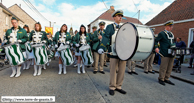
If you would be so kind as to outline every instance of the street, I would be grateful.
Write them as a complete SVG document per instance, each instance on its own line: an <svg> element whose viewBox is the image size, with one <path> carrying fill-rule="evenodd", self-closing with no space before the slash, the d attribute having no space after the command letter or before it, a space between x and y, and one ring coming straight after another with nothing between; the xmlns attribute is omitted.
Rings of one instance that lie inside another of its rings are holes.
<svg viewBox="0 0 194 103"><path fill-rule="evenodd" d="M78 103L76 102L83 103L194 103L194 86L190 84L171 78L170 77L171 81L175 83L175 86L167 84L163 86L159 84L157 79L159 74L147 74L143 73L143 69L137 68L136 66L136 71L140 75L131 75L127 73L127 68L126 71L124 81L122 88L127 91L127 95L123 95L116 91L114 96L110 96L108 92L109 88L108 89L109 81L109 67L105 68L105 74L101 74L98 72L97 74L93 74L93 67L86 68L87 74L77 74L77 68L72 67L74 66L67 67L67 75L61 74L60 76L58 73L58 61L53 59L49 66L46 70L42 70L42 74L39 76L33 77L33 66L28 70L23 70L21 76L18 78L11 78L9 77L11 73L11 67L0 71L0 96L55 96L56 103Z"/></svg>

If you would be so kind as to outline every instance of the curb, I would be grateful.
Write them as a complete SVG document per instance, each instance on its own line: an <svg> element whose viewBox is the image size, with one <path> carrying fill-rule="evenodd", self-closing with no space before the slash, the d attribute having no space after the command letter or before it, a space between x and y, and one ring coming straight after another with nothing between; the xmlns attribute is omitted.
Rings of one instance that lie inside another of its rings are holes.
<svg viewBox="0 0 194 103"><path fill-rule="evenodd" d="M169 75L173 78L184 82L194 85L194 81L189 80L184 78L178 77L179 76ZM138 67L142 69L144 68L144 67L137 64L136 63L136 67ZM156 71L154 72L159 73L159 71L157 70L152 69L154 70L152 71Z"/></svg>

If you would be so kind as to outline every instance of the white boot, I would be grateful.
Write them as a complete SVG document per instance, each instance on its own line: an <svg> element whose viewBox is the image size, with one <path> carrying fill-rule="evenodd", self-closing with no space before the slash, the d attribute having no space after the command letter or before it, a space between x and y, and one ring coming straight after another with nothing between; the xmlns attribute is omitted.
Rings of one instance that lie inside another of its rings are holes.
<svg viewBox="0 0 194 103"><path fill-rule="evenodd" d="M66 74L66 65L63 65L63 74Z"/></svg>
<svg viewBox="0 0 194 103"><path fill-rule="evenodd" d="M37 65L34 65L34 72L33 76L36 76L37 74Z"/></svg>
<svg viewBox="0 0 194 103"><path fill-rule="evenodd" d="M26 69L29 69L30 67L31 61L27 61L27 65Z"/></svg>
<svg viewBox="0 0 194 103"><path fill-rule="evenodd" d="M11 73L10 77L14 77L16 73L16 67L14 65L12 68L12 75Z"/></svg>
<svg viewBox="0 0 194 103"><path fill-rule="evenodd" d="M44 63L43 68L46 69L46 64L45 65Z"/></svg>
<svg viewBox="0 0 194 103"><path fill-rule="evenodd" d="M27 62L24 62L23 65L23 70L27 69L26 68L26 66Z"/></svg>
<svg viewBox="0 0 194 103"><path fill-rule="evenodd" d="M39 65L38 74L36 75L41 75L42 67L42 65Z"/></svg>
<svg viewBox="0 0 194 103"><path fill-rule="evenodd" d="M62 72L62 64L59 64L59 70L58 74L61 74Z"/></svg>
<svg viewBox="0 0 194 103"><path fill-rule="evenodd" d="M82 73L85 73L85 67L84 69L85 65L83 63L82 66Z"/></svg>
<svg viewBox="0 0 194 103"><path fill-rule="evenodd" d="M19 77L21 75L21 71L19 70L21 70L21 66L17 66L17 73L15 77Z"/></svg>
<svg viewBox="0 0 194 103"><path fill-rule="evenodd" d="M77 73L80 74L81 73L80 70L80 64L78 64L78 66Z"/></svg>
<svg viewBox="0 0 194 103"><path fill-rule="evenodd" d="M47 66L49 66L49 63L47 63Z"/></svg>

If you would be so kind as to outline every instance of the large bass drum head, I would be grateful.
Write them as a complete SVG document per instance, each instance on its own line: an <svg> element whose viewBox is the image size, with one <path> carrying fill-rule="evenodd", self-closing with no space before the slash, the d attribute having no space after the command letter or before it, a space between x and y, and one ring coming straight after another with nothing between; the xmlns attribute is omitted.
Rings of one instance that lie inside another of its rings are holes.
<svg viewBox="0 0 194 103"><path fill-rule="evenodd" d="M136 27L131 23L126 23L124 24L123 24L117 33L116 39L115 42L116 48L116 52L118 56L121 60L127 60L131 59L134 55L137 49L138 43L138 36Z"/></svg>

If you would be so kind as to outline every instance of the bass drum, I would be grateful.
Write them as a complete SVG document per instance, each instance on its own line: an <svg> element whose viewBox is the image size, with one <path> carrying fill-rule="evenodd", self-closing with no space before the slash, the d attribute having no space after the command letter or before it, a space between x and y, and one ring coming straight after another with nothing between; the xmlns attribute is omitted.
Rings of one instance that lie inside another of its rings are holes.
<svg viewBox="0 0 194 103"><path fill-rule="evenodd" d="M131 23L127 23L123 24L117 33L117 35L115 41L115 50L118 56L121 60L128 60L130 59L134 61L142 61L147 59L151 53L153 49L154 45L154 34L152 30L148 27L143 25L135 25Z"/></svg>

